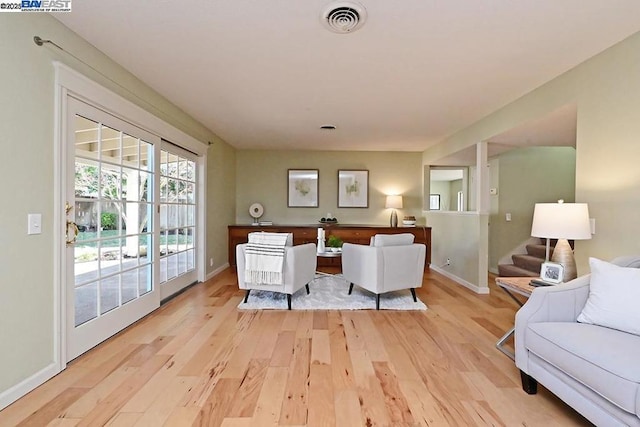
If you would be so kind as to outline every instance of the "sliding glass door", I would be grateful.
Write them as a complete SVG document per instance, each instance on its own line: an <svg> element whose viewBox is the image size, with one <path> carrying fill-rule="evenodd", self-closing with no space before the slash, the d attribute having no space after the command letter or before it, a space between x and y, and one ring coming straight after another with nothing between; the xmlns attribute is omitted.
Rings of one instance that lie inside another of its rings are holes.
<svg viewBox="0 0 640 427"><path fill-rule="evenodd" d="M159 281L161 288L161 298L166 298L197 280L196 259L196 242L197 230L196 226L198 173L195 155L163 140L160 152L159 169L160 180L159 189L159 210L160 214L159 223L160 232L159 241Z"/></svg>

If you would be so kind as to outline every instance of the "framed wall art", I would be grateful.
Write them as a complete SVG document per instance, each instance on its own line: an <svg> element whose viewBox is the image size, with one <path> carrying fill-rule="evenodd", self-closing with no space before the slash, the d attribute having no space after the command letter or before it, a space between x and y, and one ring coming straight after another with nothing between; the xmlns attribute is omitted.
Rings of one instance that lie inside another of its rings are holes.
<svg viewBox="0 0 640 427"><path fill-rule="evenodd" d="M430 194L429 203L429 209L432 210L440 210L440 194Z"/></svg>
<svg viewBox="0 0 640 427"><path fill-rule="evenodd" d="M288 207L318 207L319 170L315 169L288 169Z"/></svg>
<svg viewBox="0 0 640 427"><path fill-rule="evenodd" d="M369 200L368 189L369 170L338 170L338 208L367 208Z"/></svg>

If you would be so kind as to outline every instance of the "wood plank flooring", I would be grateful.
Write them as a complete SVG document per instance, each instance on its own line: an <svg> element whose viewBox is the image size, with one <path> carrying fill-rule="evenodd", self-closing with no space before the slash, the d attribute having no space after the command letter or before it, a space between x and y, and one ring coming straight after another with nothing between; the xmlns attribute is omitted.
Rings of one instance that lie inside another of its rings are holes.
<svg viewBox="0 0 640 427"><path fill-rule="evenodd" d="M521 391L519 373L513 362L494 347L498 338L511 327L517 306L504 292L491 285L491 295L477 295L434 272L427 273L418 295L429 308L426 312L354 311L244 311L235 309L242 299L235 274L229 269L208 282L197 285L162 306L159 310L70 363L65 371L0 412L0 426L229 426L531 426L586 426L591 425L541 386L537 395L530 396Z"/></svg>

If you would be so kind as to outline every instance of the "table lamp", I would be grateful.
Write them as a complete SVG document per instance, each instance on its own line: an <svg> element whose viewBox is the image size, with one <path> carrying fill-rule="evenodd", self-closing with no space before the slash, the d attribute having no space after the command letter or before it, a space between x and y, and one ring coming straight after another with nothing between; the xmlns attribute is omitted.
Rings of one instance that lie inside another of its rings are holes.
<svg viewBox="0 0 640 427"><path fill-rule="evenodd" d="M587 203L565 203L560 199L557 203L535 203L531 235L535 237L546 238L546 250L545 261L549 261L550 244L548 239L558 239L550 261L562 264L564 268L563 282L577 278L577 269L573 251L567 240L582 240L591 239L591 230Z"/></svg>
<svg viewBox="0 0 640 427"><path fill-rule="evenodd" d="M393 209L391 214L390 221L390 227L398 227L398 221L396 209L400 209L403 207L403 203L402 196L398 195L388 195L386 198L385 208L389 208Z"/></svg>

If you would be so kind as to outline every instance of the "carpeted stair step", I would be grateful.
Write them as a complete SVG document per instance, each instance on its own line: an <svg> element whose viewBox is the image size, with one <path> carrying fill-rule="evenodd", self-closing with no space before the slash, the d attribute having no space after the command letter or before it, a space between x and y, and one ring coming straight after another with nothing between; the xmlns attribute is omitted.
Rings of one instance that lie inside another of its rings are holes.
<svg viewBox="0 0 640 427"><path fill-rule="evenodd" d="M498 266L499 276L504 277L540 277L539 271L536 273L516 266L512 264L500 264Z"/></svg>
<svg viewBox="0 0 640 427"><path fill-rule="evenodd" d="M541 267L542 263L544 262L544 258L541 258L526 254L516 254L512 256L513 264L523 269L539 274Z"/></svg>
<svg viewBox="0 0 640 427"><path fill-rule="evenodd" d="M546 245L544 244L530 244L525 246L528 254L542 259L545 259L546 251ZM553 245L550 249L549 257L550 259L553 253Z"/></svg>

